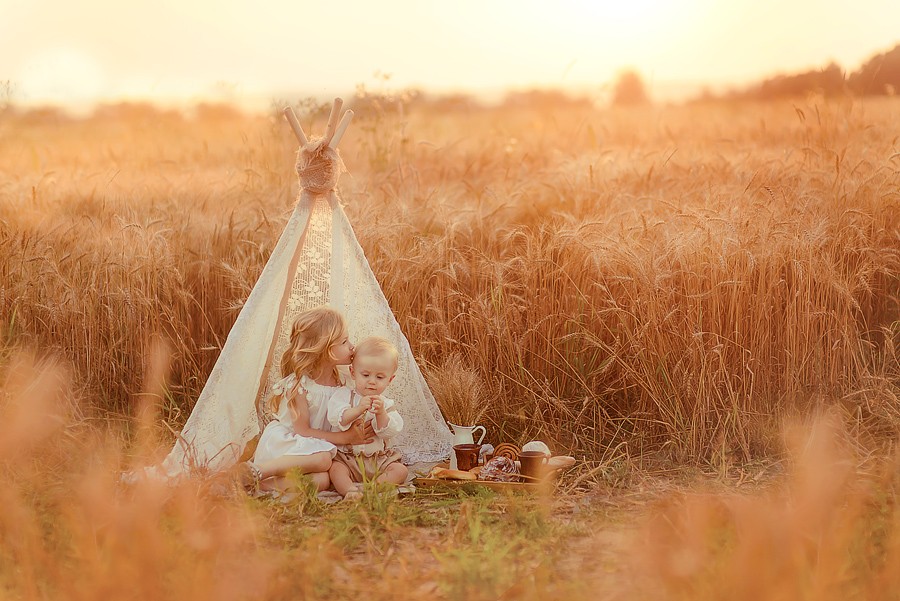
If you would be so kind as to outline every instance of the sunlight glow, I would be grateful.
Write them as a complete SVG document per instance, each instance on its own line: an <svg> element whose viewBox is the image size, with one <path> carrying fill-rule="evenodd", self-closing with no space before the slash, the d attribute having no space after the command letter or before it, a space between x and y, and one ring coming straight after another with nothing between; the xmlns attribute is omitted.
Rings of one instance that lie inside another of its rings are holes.
<svg viewBox="0 0 900 601"><path fill-rule="evenodd" d="M673 12L676 4L667 0L632 0L626 1L604 0L570 0L565 4L572 5L568 8L577 16L584 18L602 19L613 24L618 28L633 30L639 29L649 23L655 25L666 22ZM682 8L687 3L681 2Z"/></svg>
<svg viewBox="0 0 900 601"><path fill-rule="evenodd" d="M327 96L351 93L359 84L377 84L375 73L389 73L392 88L413 87L437 93L464 91L483 96L500 96L510 89L556 87L593 94L609 86L621 69L635 69L645 78L657 98L665 97L664 87L698 88L702 85L743 85L777 73L817 69L834 60L848 71L900 42L895 24L900 20L900 3L895 0L859 0L851 6L844 0L557 0L456 0L450 2L342 0L339 4L274 0L265 3L223 2L219 0L134 0L118 4L102 0L0 0L0 81L11 79L26 101L78 101L99 98L187 99L214 96L224 83L239 99L258 98L266 105L272 96Z"/></svg>
<svg viewBox="0 0 900 601"><path fill-rule="evenodd" d="M34 56L22 65L19 76L22 92L29 100L40 101L62 97L75 101L89 100L100 96L106 91L107 81L102 69L98 63L85 53L72 48L59 47L46 50Z"/></svg>

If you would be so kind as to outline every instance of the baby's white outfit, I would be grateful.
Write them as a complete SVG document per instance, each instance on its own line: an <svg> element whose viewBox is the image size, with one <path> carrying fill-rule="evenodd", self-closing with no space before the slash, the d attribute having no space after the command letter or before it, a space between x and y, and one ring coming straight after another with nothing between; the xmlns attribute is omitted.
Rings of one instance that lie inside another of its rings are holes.
<svg viewBox="0 0 900 601"><path fill-rule="evenodd" d="M368 412L359 419L372 422L375 438L371 443L356 445L339 445L335 460L345 464L350 469L351 479L355 482L361 482L383 472L392 463L401 462L402 457L399 451L391 447L389 440L402 431L404 422L396 408L393 400L382 396L388 420L384 428L379 429L372 413ZM342 425L341 420L344 412L358 405L362 397L356 392L347 388L342 388L333 394L328 404L327 418L333 430L344 431L348 430L352 424Z"/></svg>
<svg viewBox="0 0 900 601"><path fill-rule="evenodd" d="M286 395L293 390L297 382L296 375L292 374L274 384L272 394L282 394L275 420L266 426L260 438L254 457L254 462L258 464L286 455L309 455L324 451L330 453L333 458L337 450L334 444L322 439L298 435L293 428L293 420ZM315 429L326 431L333 431L327 419L329 400L336 391L348 389L342 386L333 387L319 384L304 375L300 380L302 388L306 390L309 409L310 426Z"/></svg>

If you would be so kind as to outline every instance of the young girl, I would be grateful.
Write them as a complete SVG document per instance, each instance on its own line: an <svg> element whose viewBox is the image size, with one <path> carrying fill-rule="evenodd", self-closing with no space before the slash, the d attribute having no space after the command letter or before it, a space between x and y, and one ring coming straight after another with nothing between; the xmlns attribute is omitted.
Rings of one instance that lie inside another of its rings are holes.
<svg viewBox="0 0 900 601"><path fill-rule="evenodd" d="M354 349L350 341L344 319L340 313L327 307L319 307L301 313L293 324L288 348L282 357L281 366L282 379L273 388L274 395L270 400L270 410L277 411L276 419L268 424L261 435L253 461L239 465L239 478L246 487L253 489L262 483L262 487L268 489L284 489L286 483L283 477L291 469L311 475L320 491L329 487L328 471L336 451L336 444L359 444L373 440L371 428L367 431L355 429L344 432L331 432L327 422L328 399L342 386L337 366L350 364Z"/></svg>

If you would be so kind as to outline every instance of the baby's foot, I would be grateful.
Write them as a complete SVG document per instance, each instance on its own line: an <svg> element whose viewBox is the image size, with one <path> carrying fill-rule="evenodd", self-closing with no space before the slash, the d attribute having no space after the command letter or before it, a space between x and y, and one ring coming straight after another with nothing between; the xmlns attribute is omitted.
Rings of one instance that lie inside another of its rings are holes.
<svg viewBox="0 0 900 601"><path fill-rule="evenodd" d="M399 497L399 487L396 485L392 485L389 487L384 487L380 492L381 496L389 498L395 497Z"/></svg>
<svg viewBox="0 0 900 601"><path fill-rule="evenodd" d="M363 495L362 491L355 489L349 491L344 495L343 499L346 501L358 501L362 499Z"/></svg>
<svg viewBox="0 0 900 601"><path fill-rule="evenodd" d="M344 500L354 501L355 500L361 500L363 497L363 491L364 493L363 485L359 483L353 483L352 488L343 496Z"/></svg>

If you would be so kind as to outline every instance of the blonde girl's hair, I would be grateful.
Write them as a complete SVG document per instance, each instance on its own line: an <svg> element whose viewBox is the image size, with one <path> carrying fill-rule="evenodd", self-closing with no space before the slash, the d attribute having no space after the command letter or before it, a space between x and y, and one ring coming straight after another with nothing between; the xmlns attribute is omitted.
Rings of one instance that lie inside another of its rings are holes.
<svg viewBox="0 0 900 601"><path fill-rule="evenodd" d="M346 322L340 312L324 306L305 311L298 316L293 323L287 350L283 353L281 361L281 373L284 378L293 373L299 380L302 376L313 377L317 376L323 364L334 359L331 353L331 347L339 343L347 334ZM281 395L275 395L270 398L269 408L273 413L278 411ZM334 373L335 379L339 380L340 376L335 368ZM295 395L290 398L292 413Z"/></svg>

